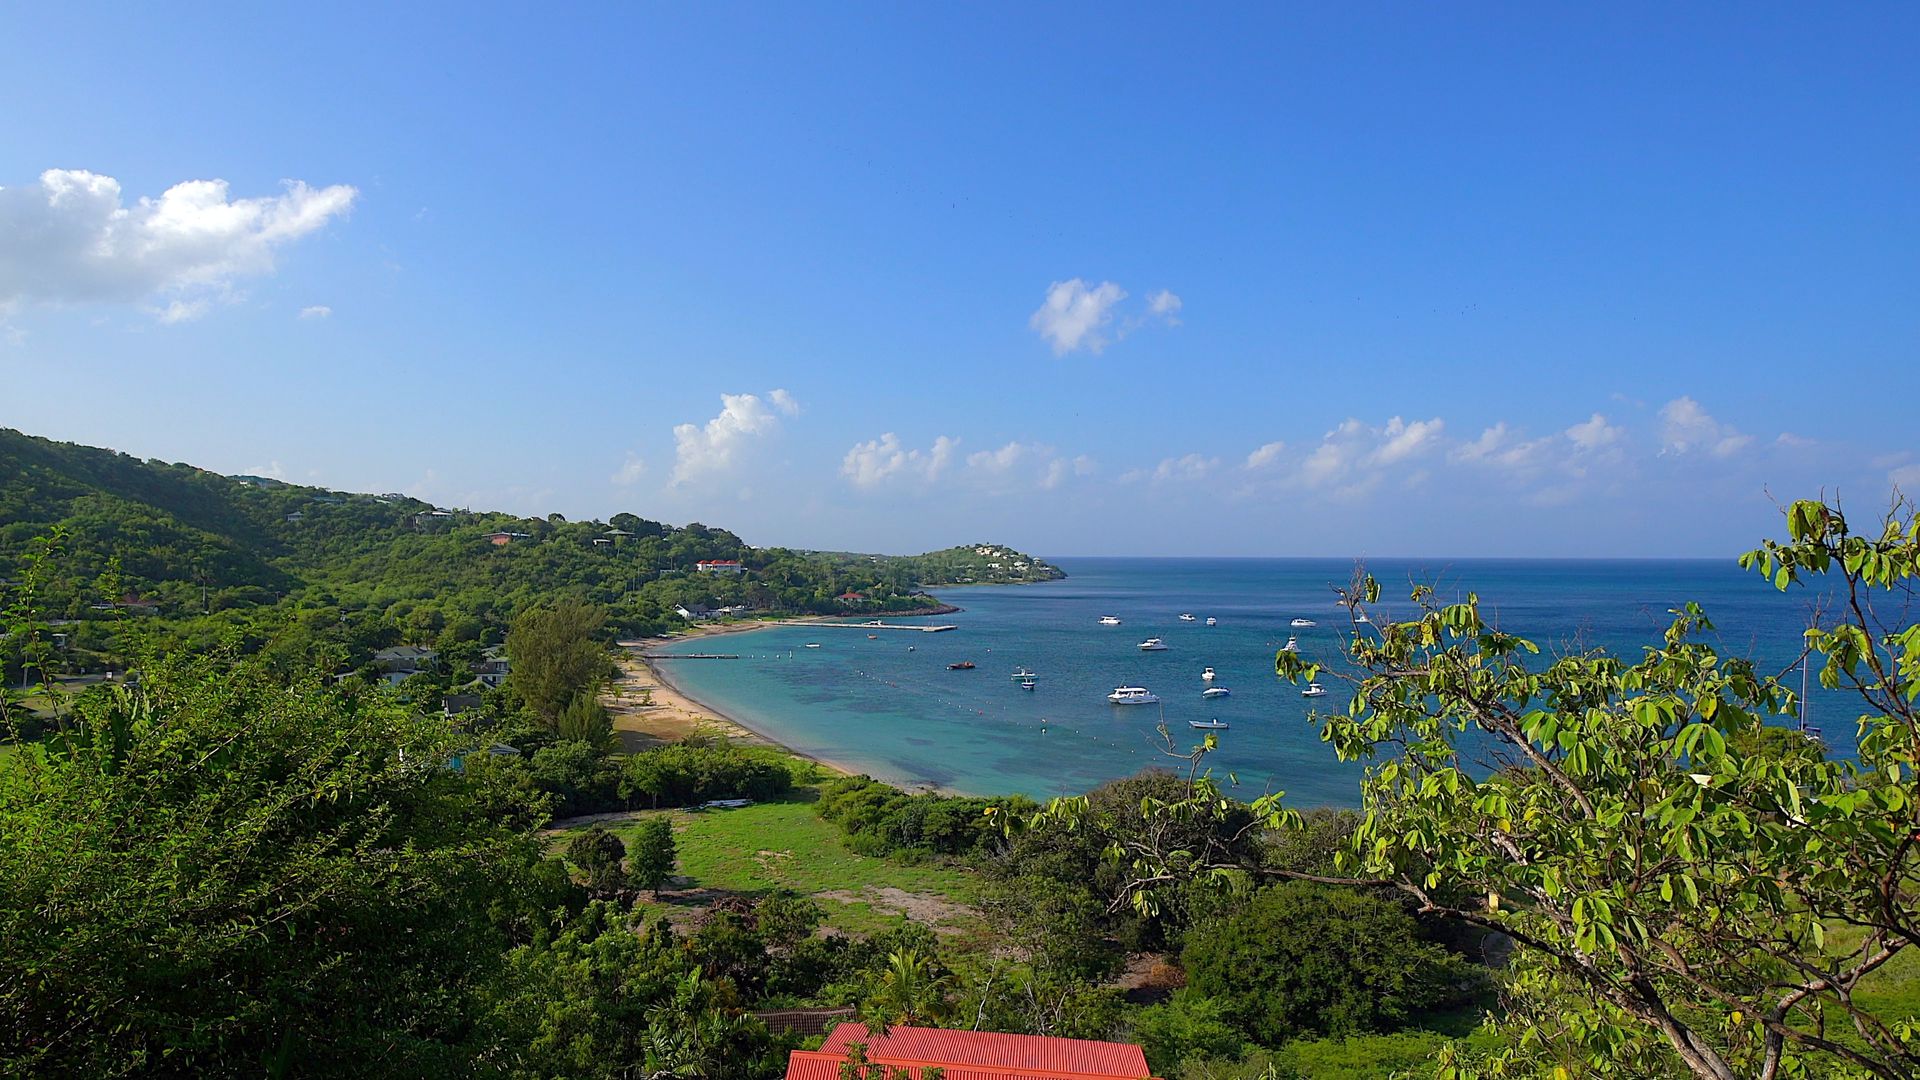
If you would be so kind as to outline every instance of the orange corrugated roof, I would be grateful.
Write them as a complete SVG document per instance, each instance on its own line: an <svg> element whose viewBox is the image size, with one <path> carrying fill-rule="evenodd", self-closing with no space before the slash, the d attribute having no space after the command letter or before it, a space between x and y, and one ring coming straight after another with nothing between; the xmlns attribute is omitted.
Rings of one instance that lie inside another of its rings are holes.
<svg viewBox="0 0 1920 1080"><path fill-rule="evenodd" d="M949 1080L1142 1080L1150 1076L1143 1052L1137 1045L1051 1037L907 1027L892 1027L885 1036L876 1036L859 1023L844 1023L835 1028L818 1052L795 1052L789 1061L788 1080L837 1080L837 1066L853 1043L866 1042L869 1062L917 1070L926 1067L941 1067Z"/></svg>

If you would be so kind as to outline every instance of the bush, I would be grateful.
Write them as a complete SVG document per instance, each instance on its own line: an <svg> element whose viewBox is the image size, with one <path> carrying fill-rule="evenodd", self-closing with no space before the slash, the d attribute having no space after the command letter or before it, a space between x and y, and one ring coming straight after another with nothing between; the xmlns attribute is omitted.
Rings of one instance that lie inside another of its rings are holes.
<svg viewBox="0 0 1920 1080"><path fill-rule="evenodd" d="M841 778L825 787L817 808L822 817L840 827L854 852L877 856L909 856L941 855L978 859L994 850L1001 841L998 827L985 813L990 808L1030 809L1033 804L1021 798L988 799L927 794L911 795L863 776Z"/></svg>
<svg viewBox="0 0 1920 1080"><path fill-rule="evenodd" d="M1189 1059L1238 1059L1247 1049L1245 1041L1232 1022L1227 1003L1218 999L1204 997L1189 990L1181 990L1167 1003L1144 1008L1137 1013L1132 1024L1132 1038L1141 1045L1155 1074L1163 1076L1172 1075L1177 1066Z"/></svg>
<svg viewBox="0 0 1920 1080"><path fill-rule="evenodd" d="M1246 904L1189 934L1182 958L1194 990L1222 1000L1243 1034L1269 1047L1303 1035L1348 1035L1396 1030L1420 1012L1460 999L1460 985L1473 982L1473 972L1463 961L1423 938L1420 925L1397 903L1358 891L1303 882L1290 882L1261 890Z"/></svg>
<svg viewBox="0 0 1920 1080"><path fill-rule="evenodd" d="M711 743L701 740L688 740L631 755L618 782L622 798L657 808L695 805L712 800L741 798L763 801L786 795L793 787L792 773L780 763L721 742Z"/></svg>

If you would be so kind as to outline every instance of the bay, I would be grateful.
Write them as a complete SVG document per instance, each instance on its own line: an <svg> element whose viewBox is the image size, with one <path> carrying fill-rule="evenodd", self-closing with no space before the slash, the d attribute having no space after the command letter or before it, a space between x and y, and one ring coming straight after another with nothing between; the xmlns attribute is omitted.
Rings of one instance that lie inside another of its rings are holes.
<svg viewBox="0 0 1920 1080"><path fill-rule="evenodd" d="M1227 722L1208 766L1240 798L1283 788L1294 806L1357 806L1361 764L1340 762L1318 736L1311 711L1345 708L1344 684L1329 681L1327 696L1310 700L1272 674L1274 653L1294 634L1305 657L1336 665L1348 626L1332 588L1349 582L1355 563L1329 559L1060 558L1067 579L1035 585L938 589L940 598L965 610L935 619L887 621L955 624L950 632L867 631L796 624L720 639L738 661L663 661L671 681L698 699L802 753L897 784L981 795L1022 794L1037 798L1074 794L1149 766L1181 767L1180 752L1200 739L1187 720ZM1474 591L1500 628L1535 640L1546 654L1600 646L1636 658L1688 599L1701 603L1717 627L1708 637L1725 655L1750 657L1769 674L1787 669L1797 657L1812 598L1799 588L1785 594L1727 560L1379 560L1366 564L1384 587L1374 619L1411 616L1410 584L1434 584L1444 602ZM1849 753L1857 706L1815 685L1808 716L1837 752ZM1104 697L1119 685L1144 685L1163 699L1160 705L1115 706ZM1202 670L1210 665L1231 697L1203 699ZM716 639L691 639L659 651L712 652ZM1009 676L1020 667L1039 673L1036 690L1025 691ZM1143 652L1136 645L1151 635L1166 640L1166 651ZM971 671L947 670L958 660L977 664ZM1123 620L1117 628L1097 623L1106 614ZM1292 629L1295 617L1314 620L1312 628ZM1166 724L1173 746L1155 729Z"/></svg>

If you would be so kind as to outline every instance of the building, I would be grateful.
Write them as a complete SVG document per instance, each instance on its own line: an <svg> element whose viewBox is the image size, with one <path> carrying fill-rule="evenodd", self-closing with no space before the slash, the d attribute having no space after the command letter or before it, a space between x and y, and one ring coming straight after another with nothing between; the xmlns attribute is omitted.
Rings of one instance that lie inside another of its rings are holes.
<svg viewBox="0 0 1920 1080"><path fill-rule="evenodd" d="M743 572L744 566L737 560L703 560L696 563L696 570L701 573L724 574L730 574L737 575Z"/></svg>
<svg viewBox="0 0 1920 1080"><path fill-rule="evenodd" d="M885 1035L873 1035L863 1024L848 1022L836 1026L818 1051L792 1051L785 1080L837 1080L854 1044L864 1044L868 1065L884 1066L888 1074L899 1068L917 1080L925 1069L942 1069L944 1080L1151 1080L1143 1050L1137 1045L1050 1037L893 1026Z"/></svg>
<svg viewBox="0 0 1920 1080"><path fill-rule="evenodd" d="M485 650L480 661L473 666L477 680L490 688L496 688L502 684L510 673L510 662L505 653L504 646L493 646Z"/></svg>
<svg viewBox="0 0 1920 1080"><path fill-rule="evenodd" d="M852 590L848 590L839 595L835 599L840 603L849 605L863 603L866 599L861 593Z"/></svg>
<svg viewBox="0 0 1920 1080"><path fill-rule="evenodd" d="M530 539L532 534L501 531L486 534L483 538L496 546L504 546L518 540Z"/></svg>
<svg viewBox="0 0 1920 1080"><path fill-rule="evenodd" d="M387 683L396 685L413 675L435 670L439 663L437 651L423 646L398 646L380 650L374 654L373 661Z"/></svg>
<svg viewBox="0 0 1920 1080"><path fill-rule="evenodd" d="M691 621L713 619L717 614L715 610L703 604L693 604L691 605L676 605L673 610L682 618Z"/></svg>

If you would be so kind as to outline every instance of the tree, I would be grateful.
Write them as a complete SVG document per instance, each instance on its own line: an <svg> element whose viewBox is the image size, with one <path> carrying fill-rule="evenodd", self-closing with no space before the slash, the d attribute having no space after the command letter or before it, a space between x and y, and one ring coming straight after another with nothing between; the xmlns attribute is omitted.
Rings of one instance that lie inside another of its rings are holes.
<svg viewBox="0 0 1920 1080"><path fill-rule="evenodd" d="M564 710L580 696L595 687L607 676L610 667L605 648L596 637L606 622L606 610L570 597L522 613L514 622L505 642L512 666L511 681L527 704L550 725L557 725Z"/></svg>
<svg viewBox="0 0 1920 1080"><path fill-rule="evenodd" d="M494 1052L482 1022L507 939L504 927L559 900L529 829L505 822L534 812L495 814L514 793L445 766L457 748L443 722L309 678L284 686L258 663L218 655L149 660L140 687L90 693L76 702L72 722L38 754L14 754L0 770L0 1072L7 1075L260 1074L434 1075L466 1072L474 1058Z"/></svg>
<svg viewBox="0 0 1920 1080"><path fill-rule="evenodd" d="M595 826L575 837L568 845L565 857L586 875L588 887L598 893L618 888L626 878L623 867L626 851L624 843L616 836L602 827Z"/></svg>
<svg viewBox="0 0 1920 1080"><path fill-rule="evenodd" d="M1225 999L1205 997L1190 989L1175 991L1170 1001L1141 1009L1132 1020L1131 1038L1140 1044L1155 1075L1172 1076L1184 1060L1191 1058L1206 1060L1237 1059L1245 1052L1247 1043L1235 1024L1231 1004Z"/></svg>
<svg viewBox="0 0 1920 1080"><path fill-rule="evenodd" d="M1680 1071L1711 1080L1789 1076L1816 1064L1891 1079L1920 1073L1914 1020L1877 1015L1854 990L1920 938L1920 804L1910 790L1920 759L1920 629L1906 604L1920 575L1920 512L1899 503L1876 531L1854 534L1837 505L1799 501L1786 511L1788 537L1740 557L1782 590L1817 583L1831 600L1806 633L1806 658L1825 687L1850 691L1861 706L1857 760L1829 759L1761 733L1767 717L1794 711L1793 691L1746 660L1721 656L1699 638L1713 624L1691 603L1637 660L1588 651L1533 665L1538 646L1485 620L1477 596L1443 606L1429 588L1415 589L1416 619L1371 627L1358 621L1381 590L1364 574L1342 596L1353 616L1351 707L1320 718L1323 736L1343 758L1369 760L1363 787L1365 814L1339 876L1267 869L1272 876L1342 880L1400 891L1427 912L1508 935L1520 946L1508 985L1518 1029L1492 1071L1526 1069L1526 1062L1578 1060L1597 1075L1646 1076ZM1115 851L1128 872L1120 891L1145 907L1177 883L1240 873L1240 868L1146 845ZM1216 813L1219 791L1197 775L1192 796L1153 809L1175 818ZM1269 828L1295 828L1300 820L1271 796L1252 805ZM1298 681L1322 674L1294 653L1278 654L1276 672ZM1071 821L1082 809L1067 801L1036 817L1038 825ZM1455 1053L1444 1063L1454 1076L1478 1075L1480 1066Z"/></svg>
<svg viewBox="0 0 1920 1080"><path fill-rule="evenodd" d="M1423 937L1421 929L1397 902L1348 888L1294 880L1261 889L1223 917L1190 935L1182 959L1193 992L1224 1001L1234 1024L1252 1040L1271 1047L1304 1035L1345 1035L1396 1030L1417 1013L1449 1001L1464 975L1461 963Z"/></svg>
<svg viewBox="0 0 1920 1080"><path fill-rule="evenodd" d="M562 740L581 742L603 752L611 748L613 741L613 732L610 714L599 698L600 684L596 684L577 694L562 710L555 724L555 734Z"/></svg>
<svg viewBox="0 0 1920 1080"><path fill-rule="evenodd" d="M936 961L911 948L902 948L889 953L886 968L859 1009L860 1019L878 1032L895 1025L934 1025L945 1015L950 977Z"/></svg>
<svg viewBox="0 0 1920 1080"><path fill-rule="evenodd" d="M631 861L630 878L635 886L657 893L672 876L676 864L677 852L670 820L664 816L653 816L642 822L635 840Z"/></svg>

